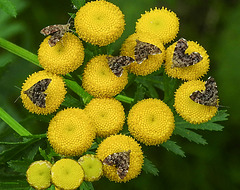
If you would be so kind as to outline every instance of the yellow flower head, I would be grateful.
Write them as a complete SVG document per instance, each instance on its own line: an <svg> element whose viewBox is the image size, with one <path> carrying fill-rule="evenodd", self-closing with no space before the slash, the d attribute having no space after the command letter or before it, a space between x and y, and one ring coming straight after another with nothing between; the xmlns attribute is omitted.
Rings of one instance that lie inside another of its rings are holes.
<svg viewBox="0 0 240 190"><path fill-rule="evenodd" d="M29 76L25 82L22 87L21 94L21 98L24 105L26 109L33 113L42 114L49 114L57 110L63 101L64 101L65 95L67 92L65 88L65 84L62 78L62 77L56 75L51 73L44 70L42 71L36 72ZM45 103L45 107L40 107L33 103L33 102L25 92L35 84L42 80L43 79L51 79L51 81L47 87L47 88L44 93L46 96Z"/></svg>
<svg viewBox="0 0 240 190"><path fill-rule="evenodd" d="M118 77L113 73L109 67L107 58L105 57L108 55L100 55L91 59L87 64L85 68L82 81L82 85L85 90L90 94L95 97L101 98L104 97L111 97L116 95L122 91L128 82L128 75L126 71L124 69L122 76Z"/></svg>
<svg viewBox="0 0 240 190"><path fill-rule="evenodd" d="M157 145L161 143L166 142L170 137L171 136L175 126L174 123L174 118L173 114L171 110L165 103L160 100L156 99L144 99L133 106L129 113L128 118L128 128L131 134L139 141L147 145Z"/></svg>
<svg viewBox="0 0 240 190"><path fill-rule="evenodd" d="M199 62L193 65L187 67L183 67L179 68L180 67L173 67L172 69L172 61L174 50L176 46L177 42L173 43L172 45L167 48L166 53L165 70L167 74L171 77L186 80L195 80L201 77L206 74L209 69L209 57L205 49L197 43L192 41L187 41L188 45L188 47L185 52L185 53L190 55L193 52L197 52L201 55L203 59Z"/></svg>
<svg viewBox="0 0 240 190"><path fill-rule="evenodd" d="M157 8L156 7L153 11L151 8L150 12L146 11L145 14L142 14L141 17L136 24L136 32L139 33L144 33L151 36L151 35L156 37L164 44L169 42L173 40L176 36L179 30L179 20L175 13L171 11L167 10L167 8L162 7L161 9Z"/></svg>
<svg viewBox="0 0 240 190"><path fill-rule="evenodd" d="M121 55L123 55L128 56L133 58L135 57L134 53L134 49L137 43L136 40L140 40L140 41L149 43L157 46L162 52L161 54L151 55L148 56L148 59L144 60L141 64L139 64L136 62L131 63L128 67L127 67L130 72L135 74L145 76L152 73L160 68L165 58L165 49L162 43L158 40L155 39L158 39L147 35L143 33L142 34L134 33L128 37L122 45L121 50Z"/></svg>
<svg viewBox="0 0 240 190"><path fill-rule="evenodd" d="M89 154L82 156L78 161L78 162L82 167L84 171L85 177L84 175L84 180L86 181L90 181L90 182L99 180L101 177L103 172L102 167L102 163L95 155L91 154Z"/></svg>
<svg viewBox="0 0 240 190"><path fill-rule="evenodd" d="M205 82L198 80L192 80L194 81L190 81L186 82L180 86L177 90L175 94L175 102L174 106L177 112L182 118L191 123L196 124L206 122L212 118L216 113L217 111L217 107L213 106L208 106L199 104L193 101L190 97L190 96L194 91L198 91L205 90Z"/></svg>
<svg viewBox="0 0 240 190"><path fill-rule="evenodd" d="M47 189L51 184L51 177L50 173L51 167L52 166L50 162L46 161L39 160L41 161L36 161L31 164L28 169L26 173L27 180L30 185L36 189Z"/></svg>
<svg viewBox="0 0 240 190"><path fill-rule="evenodd" d="M76 189L80 186L83 181L84 176L84 172L82 168L78 163L77 161L70 159L62 159L60 160L59 160L52 166L51 171L51 175L53 184L60 189L72 190Z"/></svg>
<svg viewBox="0 0 240 190"><path fill-rule="evenodd" d="M85 41L90 43L94 45L105 46L113 42L119 38L122 34L124 30L125 23L123 14L119 8L115 5L109 2L102 0L98 1L92 1L87 3L82 7L79 10L76 15L74 22L76 30L80 38L81 38Z"/></svg>
<svg viewBox="0 0 240 190"><path fill-rule="evenodd" d="M75 156L80 155L85 152L89 148L90 148L95 137L95 129L92 125L89 118L84 111L78 108L68 108L57 113L55 117L50 121L47 134L48 139L51 145L56 152L63 155L70 156Z"/></svg>
<svg viewBox="0 0 240 190"><path fill-rule="evenodd" d="M140 174L143 163L143 153L141 149L141 146L132 138L128 136L124 135L115 135L108 137L102 141L97 150L97 157L102 161L108 156L114 153L124 152L131 151L130 154L130 162L128 171L126 176L122 179L121 180L117 173L117 169L115 166L103 165L103 173L109 180L117 182L126 182L136 177Z"/></svg>
<svg viewBox="0 0 240 190"><path fill-rule="evenodd" d="M92 99L90 103L84 109L89 117L91 118L93 125L96 129L96 135L102 137L106 137L112 134L115 134L119 132L122 128L125 120L125 116L124 109L121 103L117 100L113 98L104 98L102 99L98 98L94 98L96 99Z"/></svg>
<svg viewBox="0 0 240 190"><path fill-rule="evenodd" d="M46 70L53 73L58 74L62 74L64 75L75 70L80 66L82 65L84 58L84 50L83 45L79 38L74 35L75 34L69 33L65 33L61 40L54 46L50 48L48 41L51 36L46 37L43 42L42 42L38 51L38 57L40 65Z"/></svg>

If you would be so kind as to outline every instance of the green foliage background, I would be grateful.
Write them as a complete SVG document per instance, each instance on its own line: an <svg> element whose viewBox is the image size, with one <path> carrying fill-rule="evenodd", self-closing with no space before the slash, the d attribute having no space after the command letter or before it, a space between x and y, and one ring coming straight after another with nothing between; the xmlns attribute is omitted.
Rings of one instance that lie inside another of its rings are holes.
<svg viewBox="0 0 240 190"><path fill-rule="evenodd" d="M125 15L126 23L125 31L122 36L114 45L117 54L122 42L134 31L136 21L145 10L147 11L151 8L164 6L176 13L180 19L180 31L177 38L183 37L189 40L197 41L207 50L210 57L210 69L208 76L213 76L217 82L218 86L221 105L230 107L228 109L230 116L228 121L222 123L225 127L223 132L200 131L208 142L207 146L199 145L188 141L180 137L177 137L178 144L183 147L186 154L185 158L176 155L171 152L167 152L163 147L150 147L144 148L145 153L152 162L156 165L159 170L159 176L148 175L144 172L137 178L126 184L116 184L104 178L94 184L94 189L150 189L150 188L175 190L180 189L188 190L193 189L202 189L206 190L219 189L240 189L240 156L239 147L240 131L239 133L240 102L238 99L240 96L240 73L239 75L240 66L239 62L240 58L240 2L236 0L159 0L108 0L120 7ZM36 54L40 44L44 38L39 32L44 26L55 24L65 24L69 18L68 12L74 12L70 1L62 0L47 1L49 0L34 1L28 0L12 0L17 10L17 14L16 18L9 16L0 9L0 36ZM22 84L28 75L40 69L39 68L25 60L18 57L0 48L0 106L4 109L32 133L37 134L46 132L47 127L46 123L36 120L34 115L29 113L23 106L20 99L14 103L20 94L20 89ZM0 141L9 141L17 135L2 121L0 121ZM0 167L0 172L8 172L3 170ZM0 152L3 150L0 144Z"/></svg>

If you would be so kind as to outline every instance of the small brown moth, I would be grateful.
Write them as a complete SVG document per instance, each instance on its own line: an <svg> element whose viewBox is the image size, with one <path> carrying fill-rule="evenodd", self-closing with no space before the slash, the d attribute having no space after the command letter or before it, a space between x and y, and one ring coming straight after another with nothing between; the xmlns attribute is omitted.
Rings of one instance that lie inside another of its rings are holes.
<svg viewBox="0 0 240 190"><path fill-rule="evenodd" d="M199 62L203 59L201 55L197 52L193 52L189 55L184 53L188 47L187 39L181 38L177 41L177 43L175 47L173 55L171 68L177 67L181 68L190 66L195 64Z"/></svg>
<svg viewBox="0 0 240 190"><path fill-rule="evenodd" d="M52 79L51 79L45 78L47 79L43 79L34 84L34 85L27 90L22 93L26 94L35 105L41 108L45 108L46 106L46 98L47 94L44 93L47 89Z"/></svg>
<svg viewBox="0 0 240 190"><path fill-rule="evenodd" d="M51 36L48 42L51 47L55 46L58 41L60 41L63 36L66 32L70 31L70 23L63 25L57 24L59 25L51 25L44 28L39 32L45 36L48 35L52 35Z"/></svg>
<svg viewBox="0 0 240 190"><path fill-rule="evenodd" d="M190 97L194 102L204 105L209 106L213 106L218 107L218 94L217 85L213 77L209 77L205 83L205 90L200 91L196 91L191 94Z"/></svg>
<svg viewBox="0 0 240 190"><path fill-rule="evenodd" d="M136 40L137 43L134 50L135 58L136 62L139 64L141 64L144 60L148 59L148 56L151 55L161 54L163 52L158 47L152 44L145 42L139 41L141 40Z"/></svg>
<svg viewBox="0 0 240 190"><path fill-rule="evenodd" d="M103 160L103 164L111 166L115 166L117 169L117 173L120 179L123 179L127 175L130 163L130 154L131 150L130 150L122 152L114 153L108 156Z"/></svg>
<svg viewBox="0 0 240 190"><path fill-rule="evenodd" d="M108 57L107 55L108 64L113 73L118 77L120 77L122 75L123 71L123 67L125 67L129 65L133 62L136 61L132 58L127 56L120 56Z"/></svg>

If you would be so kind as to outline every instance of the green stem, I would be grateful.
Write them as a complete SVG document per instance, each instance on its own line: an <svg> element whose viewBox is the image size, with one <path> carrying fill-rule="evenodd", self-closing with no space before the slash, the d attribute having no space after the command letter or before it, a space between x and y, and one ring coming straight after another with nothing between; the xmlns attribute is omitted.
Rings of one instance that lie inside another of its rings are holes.
<svg viewBox="0 0 240 190"><path fill-rule="evenodd" d="M31 136L32 134L21 125L15 120L6 112L0 107L0 118L6 123L15 131L21 136Z"/></svg>
<svg viewBox="0 0 240 190"><path fill-rule="evenodd" d="M34 54L23 48L21 48L21 47L14 44L2 38L0 38L0 47L1 47L16 55L17 55L40 67L37 55Z"/></svg>
<svg viewBox="0 0 240 190"><path fill-rule="evenodd" d="M114 98L116 99L123 102L131 104L134 100L135 99L122 95L118 94L120 95L118 95Z"/></svg>

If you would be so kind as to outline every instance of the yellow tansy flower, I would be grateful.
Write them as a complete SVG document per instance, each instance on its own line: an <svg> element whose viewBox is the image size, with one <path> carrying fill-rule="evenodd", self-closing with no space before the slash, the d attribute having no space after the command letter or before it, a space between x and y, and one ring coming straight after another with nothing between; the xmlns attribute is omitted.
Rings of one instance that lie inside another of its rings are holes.
<svg viewBox="0 0 240 190"><path fill-rule="evenodd" d="M102 167L102 163L95 155L91 154L89 154L82 156L78 161L78 162L82 167L84 171L85 177L84 175L84 180L86 181L90 181L90 182L99 180L101 177L103 172Z"/></svg>
<svg viewBox="0 0 240 190"><path fill-rule="evenodd" d="M128 82L128 75L126 71L124 69L122 76L118 77L113 73L109 67L107 58L105 57L108 55L100 55L91 59L87 64L85 68L82 81L82 85L85 90L90 94L95 97L101 98L104 97L111 97L116 95L120 93L124 88Z"/></svg>
<svg viewBox="0 0 240 190"><path fill-rule="evenodd" d="M76 15L74 22L76 30L80 38L81 38L85 41L90 43L94 45L105 46L113 42L119 38L122 34L124 30L125 23L123 14L119 8L115 5L111 3L106 1L101 0L99 1L92 1L87 3L79 9Z"/></svg>
<svg viewBox="0 0 240 190"><path fill-rule="evenodd" d="M62 78L62 77L59 76L43 70L43 71L36 72L29 76L25 82L22 87L21 94L21 98L24 105L26 109L33 113L42 114L49 114L57 110L63 101L64 101L65 95L67 92L65 88L65 84ZM45 92L46 96L46 100L45 101L46 107L40 107L34 104L25 92L27 90L33 86L33 85L42 80L43 79L51 79L51 81L48 86Z"/></svg>
<svg viewBox="0 0 240 190"><path fill-rule="evenodd" d="M92 99L90 103L84 109L89 117L91 118L93 124L96 129L96 135L102 137L106 137L112 134L116 134L117 133L122 129L125 119L124 107L122 105L119 101L113 98L104 98L102 99L98 98L94 98L96 99Z"/></svg>
<svg viewBox="0 0 240 190"><path fill-rule="evenodd" d="M179 20L175 13L171 11L167 10L167 8L162 7L161 9L157 8L153 9L150 10L150 12L146 11L145 14L142 14L140 20L139 18L136 24L136 32L139 33L144 33L151 36L151 35L156 37L164 44L169 42L173 40L176 36L179 30Z"/></svg>
<svg viewBox="0 0 240 190"><path fill-rule="evenodd" d="M143 162L143 153L141 149L141 146L132 138L128 136L124 135L115 135L108 137L102 141L97 150L97 157L102 161L108 156L114 153L122 152L126 152L130 150L131 150L130 155L130 162L128 171L126 176L122 179L121 180L117 173L117 168L114 166L103 165L103 173L109 180L117 182L126 182L136 177L140 174L142 168Z"/></svg>
<svg viewBox="0 0 240 190"><path fill-rule="evenodd" d="M160 68L165 58L165 49L162 43L158 40L156 40L156 38L143 34L134 33L128 37L122 45L121 50L121 55L128 56L133 58L135 57L134 53L134 49L137 43L136 40L140 40L140 41L149 43L157 46L162 52L161 54L151 55L149 55L148 59L144 60L141 64L139 64L136 62L131 63L127 68L130 72L135 74L145 76L152 73Z"/></svg>
<svg viewBox="0 0 240 190"><path fill-rule="evenodd" d="M144 99L133 106L128 115L128 128L131 134L139 141L147 145L157 145L167 141L170 137L171 136L175 126L174 122L174 118L173 114L171 110L165 103L160 100L156 99Z"/></svg>
<svg viewBox="0 0 240 190"><path fill-rule="evenodd" d="M61 40L54 46L50 48L48 41L51 36L46 37L43 42L42 42L38 51L38 57L40 65L46 70L53 73L58 74L62 74L64 75L75 70L80 66L82 65L84 58L84 50L83 45L79 38L74 35L75 34L69 33L65 33Z"/></svg>
<svg viewBox="0 0 240 190"><path fill-rule="evenodd" d="M185 52L186 54L190 54L193 52L197 52L201 55L203 59L199 62L193 65L187 67L183 67L179 68L180 67L175 67L171 68L172 64L173 53L176 46L177 42L173 43L172 45L167 48L166 53L165 70L167 74L171 77L186 80L195 80L201 77L206 74L209 69L209 57L205 49L197 43L192 41L187 41L188 45L188 47Z"/></svg>
<svg viewBox="0 0 240 190"><path fill-rule="evenodd" d="M39 160L41 161L36 161L31 164L28 169L26 173L27 180L30 185L36 189L47 189L51 184L51 177L50 173L51 167L52 166L50 162L46 161Z"/></svg>
<svg viewBox="0 0 240 190"><path fill-rule="evenodd" d="M59 160L52 166L51 171L51 175L53 184L59 188L59 189L72 190L76 189L80 186L83 181L84 177L84 172L82 168L78 163L77 161L70 159L63 159Z"/></svg>
<svg viewBox="0 0 240 190"><path fill-rule="evenodd" d="M191 123L196 124L206 122L212 118L216 113L218 109L214 106L208 106L199 104L193 101L190 97L190 96L194 91L198 91L205 90L205 82L198 80L192 80L194 81L190 81L186 82L180 86L177 90L175 94L175 102L174 106L177 112L182 118Z"/></svg>
<svg viewBox="0 0 240 190"><path fill-rule="evenodd" d="M47 134L48 139L51 145L56 152L63 155L69 156L73 156L80 155L85 152L89 148L90 148L95 137L95 129L92 125L88 117L82 109L76 108L68 108L57 113L55 117L50 121Z"/></svg>

